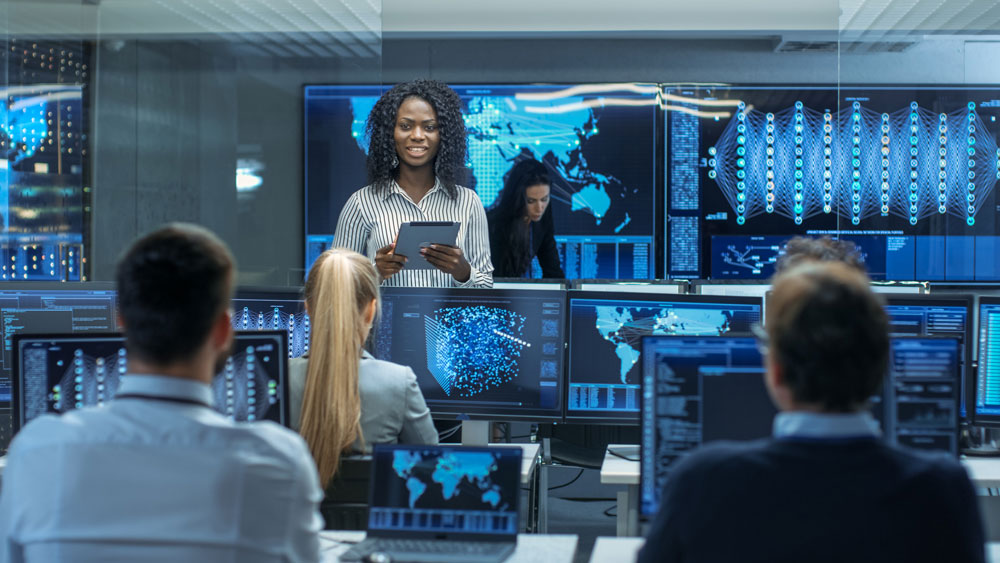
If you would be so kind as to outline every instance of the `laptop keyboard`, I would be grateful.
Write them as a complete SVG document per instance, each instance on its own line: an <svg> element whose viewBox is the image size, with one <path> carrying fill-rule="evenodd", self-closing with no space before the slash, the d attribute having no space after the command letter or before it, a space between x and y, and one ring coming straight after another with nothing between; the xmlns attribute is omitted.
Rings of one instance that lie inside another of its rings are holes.
<svg viewBox="0 0 1000 563"><path fill-rule="evenodd" d="M480 542L445 540L395 539L388 538L378 538L364 541L354 546L341 557L345 560L361 560L375 552L384 552L396 561L400 555L409 556L426 555L435 557L426 559L428 561L465 561L471 559L500 561L503 556L512 550L513 544L502 542Z"/></svg>

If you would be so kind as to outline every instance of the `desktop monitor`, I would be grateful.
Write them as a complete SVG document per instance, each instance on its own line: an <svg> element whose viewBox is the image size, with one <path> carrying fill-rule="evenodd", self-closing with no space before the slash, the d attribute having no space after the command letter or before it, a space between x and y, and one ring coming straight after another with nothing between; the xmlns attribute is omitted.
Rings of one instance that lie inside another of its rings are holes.
<svg viewBox="0 0 1000 563"><path fill-rule="evenodd" d="M855 243L873 280L1000 281L1000 262L995 260L1000 244L1000 225L997 220L998 140L1000 133L1000 90L995 86L915 86L799 85L663 85L666 192L665 251L667 278L768 279L787 240L795 235L828 235Z"/></svg>
<svg viewBox="0 0 1000 563"><path fill-rule="evenodd" d="M974 424L981 426L1000 427L1000 296L980 296L979 300L978 331L978 367L974 381L974 398L972 415Z"/></svg>
<svg viewBox="0 0 1000 563"><path fill-rule="evenodd" d="M636 424L640 421L641 338L650 335L718 336L733 333L749 333L751 326L761 321L761 299L757 297L690 295L664 295L651 285L646 293L569 291L569 305L566 421L608 424Z"/></svg>
<svg viewBox="0 0 1000 563"><path fill-rule="evenodd" d="M685 453L705 443L720 440L755 440L770 436L773 418L777 411L766 390L760 356L751 338L718 338L688 339L677 337L649 337L644 339L641 486L641 508L644 514L654 514L659 506L659 494L673 464ZM943 451L957 456L959 415L961 345L956 337L894 336L891 340L889 371L881 392L872 399L872 414L879 423L887 442L908 448Z"/></svg>
<svg viewBox="0 0 1000 563"><path fill-rule="evenodd" d="M0 285L0 324L3 328L3 350L0 356L0 450L5 450L12 435L12 424L10 407L12 379L12 338L18 334L65 333L83 334L118 330L116 293L112 282L93 282L64 283L60 282L5 282Z"/></svg>
<svg viewBox="0 0 1000 563"><path fill-rule="evenodd" d="M702 386L705 379L735 373L763 375L763 360L755 339L749 336L647 336L641 340L642 415L640 479L640 512L645 515L654 514L659 507L659 494L674 462L685 453L702 445Z"/></svg>
<svg viewBox="0 0 1000 563"><path fill-rule="evenodd" d="M933 294L927 295L899 294L885 293L885 297L890 318L890 330L892 336L950 336L958 338L960 343L960 379L961 393L960 416L965 419L972 418L966 407L972 402L973 386L967 380L972 377L971 360L973 356L973 296L967 295Z"/></svg>
<svg viewBox="0 0 1000 563"><path fill-rule="evenodd" d="M45 413L63 413L77 408L103 404L113 399L128 370L128 359L123 336L119 333L85 334L21 335L14 337L14 420L15 431L34 418ZM232 354L212 382L214 409L237 421L270 420L290 427L288 398L286 342L287 334L284 330L236 333Z"/></svg>
<svg viewBox="0 0 1000 563"><path fill-rule="evenodd" d="M545 85L521 84L499 85L450 85L460 98L467 132L469 175L461 184L475 190L486 209L498 201L505 174L519 157L531 156L547 165L551 181L551 202L560 262L567 278L655 279L654 241L658 110L656 84L615 84ZM377 99L389 86L309 85L304 86L306 270L322 251L336 244L333 237L341 209L352 193L367 184L365 163L368 147L364 124ZM542 275L536 261L531 276Z"/></svg>
<svg viewBox="0 0 1000 563"><path fill-rule="evenodd" d="M297 287L279 288L260 288L242 287L237 289L232 300L233 328L238 331L286 330L288 334L288 358L296 358L308 354L310 341L310 320L305 310L302 289Z"/></svg>
<svg viewBox="0 0 1000 563"><path fill-rule="evenodd" d="M383 288L381 318L372 336L371 344L377 358L408 366L413 370L428 406L435 417L488 420L562 421L565 305L565 292L537 290L491 290L448 288Z"/></svg>

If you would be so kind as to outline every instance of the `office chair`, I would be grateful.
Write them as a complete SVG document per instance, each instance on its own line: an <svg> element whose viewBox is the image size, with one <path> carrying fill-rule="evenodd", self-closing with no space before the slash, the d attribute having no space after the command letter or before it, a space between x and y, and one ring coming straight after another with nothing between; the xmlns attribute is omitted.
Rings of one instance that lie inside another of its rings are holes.
<svg viewBox="0 0 1000 563"><path fill-rule="evenodd" d="M333 479L326 488L325 496L320 506L320 511L325 521L325 530L366 530L368 521L368 508L370 480L371 455L345 457L341 458L340 467Z"/></svg>

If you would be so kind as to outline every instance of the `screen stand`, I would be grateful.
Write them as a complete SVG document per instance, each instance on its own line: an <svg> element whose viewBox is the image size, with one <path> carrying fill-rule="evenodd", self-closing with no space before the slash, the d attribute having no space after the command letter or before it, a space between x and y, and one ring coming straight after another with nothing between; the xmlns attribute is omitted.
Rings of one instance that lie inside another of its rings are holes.
<svg viewBox="0 0 1000 563"><path fill-rule="evenodd" d="M484 446L488 445L490 433L490 421L472 421L466 420L462 422L461 434L462 432L461 444L467 446Z"/></svg>
<svg viewBox="0 0 1000 563"><path fill-rule="evenodd" d="M1000 456L1000 433L996 429L974 426L969 426L969 446L961 451L961 453L972 456Z"/></svg>

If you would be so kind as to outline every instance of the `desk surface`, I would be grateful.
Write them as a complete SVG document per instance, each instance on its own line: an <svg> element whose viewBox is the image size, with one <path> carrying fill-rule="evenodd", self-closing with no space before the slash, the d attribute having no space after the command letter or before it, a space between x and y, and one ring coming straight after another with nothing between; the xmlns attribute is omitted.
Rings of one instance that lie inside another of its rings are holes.
<svg viewBox="0 0 1000 563"><path fill-rule="evenodd" d="M640 537L617 537L603 536L597 538L589 561L591 563L616 563L628 561L634 561L639 551L644 544L645 539Z"/></svg>
<svg viewBox="0 0 1000 563"><path fill-rule="evenodd" d="M519 447L522 449L521 484L524 485L530 484L531 475L537 462L538 454L540 445L536 443L518 443L514 444L498 443L490 443L488 447Z"/></svg>
<svg viewBox="0 0 1000 563"><path fill-rule="evenodd" d="M512 555L504 563L572 563L574 558L578 542L578 535L518 534L517 547ZM325 531L320 533L321 541L321 562L326 563L333 563L339 561L339 556L347 550L351 545L364 539L366 533L362 531Z"/></svg>
<svg viewBox="0 0 1000 563"><path fill-rule="evenodd" d="M610 444L605 454L600 473L600 480L602 484L634 485L638 485L640 480L640 465L638 461L640 453L639 445ZM615 456L612 452L619 454Z"/></svg>
<svg viewBox="0 0 1000 563"><path fill-rule="evenodd" d="M634 459L638 459L638 445L609 445L602 464L600 477L603 484L638 485L640 481L640 465L638 461L631 461L612 454L610 450ZM970 478L976 486L988 488L1000 488L1000 458L966 458L960 460L968 472Z"/></svg>

